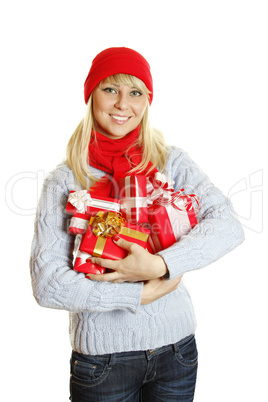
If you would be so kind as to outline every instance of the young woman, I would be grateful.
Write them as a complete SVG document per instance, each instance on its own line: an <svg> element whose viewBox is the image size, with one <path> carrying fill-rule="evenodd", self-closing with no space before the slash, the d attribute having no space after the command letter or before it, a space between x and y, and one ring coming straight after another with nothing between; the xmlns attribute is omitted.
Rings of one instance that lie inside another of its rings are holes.
<svg viewBox="0 0 268 402"><path fill-rule="evenodd" d="M46 178L38 208L32 249L31 270L34 295L40 306L70 311L70 335L72 348L70 389L72 401L123 401L127 402L144 401L193 401L197 369L197 352L194 334L196 323L190 296L181 279L186 272L204 267L233 249L243 241L243 231L227 199L189 157L186 153L175 147L167 146L161 133L151 128L148 117L149 107L153 99L153 83L148 62L136 51L124 47L107 49L97 55L93 62L84 86L84 94L87 107L86 114L69 141L66 161L60 165ZM154 255L147 252L140 246L116 237L113 242L128 251L128 257L115 261L94 257L91 261L113 270L101 275L89 275L90 280L72 269L74 237L68 234L68 217L64 212L70 190L88 189L95 184L95 190L104 196L115 197L118 179L133 174L151 175L157 170L165 173L169 180L173 180L175 191L184 188L186 193L194 193L201 199L197 225L184 237L172 246Z"/></svg>

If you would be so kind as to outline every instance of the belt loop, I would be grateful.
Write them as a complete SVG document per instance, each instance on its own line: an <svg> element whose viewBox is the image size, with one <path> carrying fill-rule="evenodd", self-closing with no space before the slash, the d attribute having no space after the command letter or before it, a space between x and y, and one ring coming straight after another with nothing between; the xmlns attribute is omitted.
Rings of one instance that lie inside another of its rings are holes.
<svg viewBox="0 0 268 402"><path fill-rule="evenodd" d="M173 347L174 352L177 353L179 352L179 342L176 343L172 345Z"/></svg>
<svg viewBox="0 0 268 402"><path fill-rule="evenodd" d="M109 358L108 365L111 366L114 364L116 357L116 353L111 353L113 354L110 354Z"/></svg>

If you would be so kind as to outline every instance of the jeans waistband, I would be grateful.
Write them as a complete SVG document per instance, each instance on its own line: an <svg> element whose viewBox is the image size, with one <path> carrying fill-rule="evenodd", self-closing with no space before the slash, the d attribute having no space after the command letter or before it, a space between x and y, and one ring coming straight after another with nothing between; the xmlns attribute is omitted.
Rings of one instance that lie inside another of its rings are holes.
<svg viewBox="0 0 268 402"><path fill-rule="evenodd" d="M131 351L114 353L110 354L96 355L96 357L100 360L104 360L110 363L111 365L115 360L126 359L133 359L146 356L149 359L155 356L168 351L171 350L178 352L179 348L184 344L188 342L190 339L194 337L194 335L192 334L173 344L166 345L157 348L140 351Z"/></svg>

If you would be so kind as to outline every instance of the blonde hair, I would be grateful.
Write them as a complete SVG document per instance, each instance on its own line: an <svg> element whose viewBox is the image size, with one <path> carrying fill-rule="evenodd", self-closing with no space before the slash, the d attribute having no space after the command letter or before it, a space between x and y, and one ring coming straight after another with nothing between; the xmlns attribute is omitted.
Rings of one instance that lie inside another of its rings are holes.
<svg viewBox="0 0 268 402"><path fill-rule="evenodd" d="M91 133L95 131L93 108L92 93L87 104L86 112L84 117L78 125L68 143L66 153L66 159L68 164L73 171L77 182L81 184L82 188L88 189L98 179L92 175L89 165L88 149ZM136 145L143 147L142 161L139 165L130 170L130 174L134 172L139 173L145 168L150 160L160 171L164 169L166 163L167 153L167 149L164 137L162 133L151 126L149 122L149 103L148 101L144 115L141 122L141 127L139 137ZM140 91L149 95L150 92L142 81L136 77L126 74L117 74L112 76L107 77L103 82L112 80L118 84L122 84L137 88Z"/></svg>

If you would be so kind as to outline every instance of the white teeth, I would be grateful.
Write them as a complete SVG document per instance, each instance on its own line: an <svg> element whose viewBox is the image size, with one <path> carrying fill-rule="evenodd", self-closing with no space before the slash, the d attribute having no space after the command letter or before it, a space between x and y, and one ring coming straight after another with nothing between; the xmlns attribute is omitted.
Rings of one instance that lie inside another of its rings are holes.
<svg viewBox="0 0 268 402"><path fill-rule="evenodd" d="M112 118L116 120L123 121L125 121L129 118L127 117L115 116L111 115Z"/></svg>

